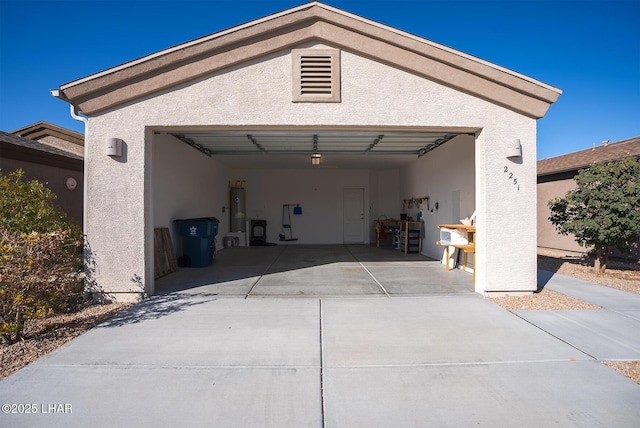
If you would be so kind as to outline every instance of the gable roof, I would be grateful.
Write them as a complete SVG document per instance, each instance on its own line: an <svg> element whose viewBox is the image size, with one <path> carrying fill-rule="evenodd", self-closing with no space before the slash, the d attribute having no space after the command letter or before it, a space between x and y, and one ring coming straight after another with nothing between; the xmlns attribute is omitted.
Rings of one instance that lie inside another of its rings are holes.
<svg viewBox="0 0 640 428"><path fill-rule="evenodd" d="M317 2L312 2L167 49L61 86L51 94L74 105L82 113L89 116L139 98L241 63L312 41L316 41L347 50L410 72L492 102L533 118L543 117L551 104L556 101L562 91L535 80L447 47Z"/></svg>
<svg viewBox="0 0 640 428"><path fill-rule="evenodd" d="M587 167L596 162L611 161L621 159L631 155L640 158L640 136L629 139L613 143L608 143L600 146L555 157L538 161L537 166L537 172L538 176L557 174L570 171L575 171Z"/></svg>
<svg viewBox="0 0 640 428"><path fill-rule="evenodd" d="M55 137L80 146L84 146L84 137L81 133L49 123L45 121L40 121L33 124L15 130L11 133L19 136L33 140L38 140L50 136Z"/></svg>
<svg viewBox="0 0 640 428"><path fill-rule="evenodd" d="M16 159L23 161L78 171L83 171L83 157L73 153L45 144L2 131L0 131L0 158Z"/></svg>

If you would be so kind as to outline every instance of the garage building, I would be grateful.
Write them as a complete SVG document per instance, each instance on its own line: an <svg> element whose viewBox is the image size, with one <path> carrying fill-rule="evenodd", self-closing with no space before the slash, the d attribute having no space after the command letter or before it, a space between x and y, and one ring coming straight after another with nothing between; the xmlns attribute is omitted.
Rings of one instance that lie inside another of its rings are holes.
<svg viewBox="0 0 640 428"><path fill-rule="evenodd" d="M422 254L439 260L442 256L437 225L476 215L475 290L480 293L505 292L533 292L536 288L536 124L562 92L548 85L458 51L317 2L313 2L176 46L61 86L53 94L71 104L72 114L85 120L85 225L90 281L119 300L135 300L154 293L154 228L170 227L175 246L179 243L172 222L180 218L217 216L221 236L230 231L229 186L238 183L246 189L246 218L267 220L266 241L280 242L283 203L299 205L305 211L294 219L296 240L285 244L375 244L374 219L399 217L402 212L417 219L417 206L403 201L422 201ZM320 159L318 166L311 163L314 156Z"/></svg>

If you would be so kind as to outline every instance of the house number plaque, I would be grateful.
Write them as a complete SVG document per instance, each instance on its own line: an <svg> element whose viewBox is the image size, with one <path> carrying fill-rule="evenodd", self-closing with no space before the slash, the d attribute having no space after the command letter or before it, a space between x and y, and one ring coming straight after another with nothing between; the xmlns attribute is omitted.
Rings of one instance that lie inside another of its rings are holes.
<svg viewBox="0 0 640 428"><path fill-rule="evenodd" d="M506 166L504 166L504 173L507 174L508 180L511 181L514 186L516 186L518 191L519 191L519 189L520 185L519 185L517 177L514 176L513 172L509 171L509 168Z"/></svg>

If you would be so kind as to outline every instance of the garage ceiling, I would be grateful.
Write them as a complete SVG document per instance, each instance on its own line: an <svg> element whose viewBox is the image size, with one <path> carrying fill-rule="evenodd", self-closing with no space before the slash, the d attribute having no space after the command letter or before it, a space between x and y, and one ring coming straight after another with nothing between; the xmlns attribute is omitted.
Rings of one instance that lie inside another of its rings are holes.
<svg viewBox="0 0 640 428"><path fill-rule="evenodd" d="M239 168L366 168L396 168L410 162L447 142L459 134L455 133L420 132L404 132L306 131L302 132L288 131L255 131L245 130L229 132L170 132L173 136L209 156L213 156L227 166ZM310 158L315 152L323 156L320 165L312 166Z"/></svg>

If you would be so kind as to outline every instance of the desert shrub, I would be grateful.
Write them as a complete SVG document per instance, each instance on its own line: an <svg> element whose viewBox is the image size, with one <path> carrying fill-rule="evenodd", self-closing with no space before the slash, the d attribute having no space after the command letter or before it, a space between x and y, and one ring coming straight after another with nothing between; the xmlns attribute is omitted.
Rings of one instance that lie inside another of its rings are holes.
<svg viewBox="0 0 640 428"><path fill-rule="evenodd" d="M40 232L49 232L60 230L78 229L74 231L79 233L79 226L69 219L64 212L55 208L54 204L56 196L52 191L37 180L26 181L22 169L5 174L0 171L0 228L12 231L29 233L33 231Z"/></svg>
<svg viewBox="0 0 640 428"><path fill-rule="evenodd" d="M82 237L79 227L54 207L55 194L36 181L25 181L22 170L4 175L0 173L0 336L4 342L19 339L26 320L72 310L82 301L83 290L82 259Z"/></svg>

